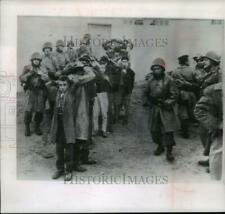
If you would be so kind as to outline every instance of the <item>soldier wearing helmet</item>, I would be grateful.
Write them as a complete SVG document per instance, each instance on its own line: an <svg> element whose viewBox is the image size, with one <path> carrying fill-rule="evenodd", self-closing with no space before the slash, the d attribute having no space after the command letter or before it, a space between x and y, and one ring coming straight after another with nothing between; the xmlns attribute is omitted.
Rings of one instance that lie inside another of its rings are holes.
<svg viewBox="0 0 225 214"><path fill-rule="evenodd" d="M41 65L44 70L45 70L49 77L49 80L47 84L46 82L47 98L45 105L45 113L43 125L43 140L46 144L48 138L47 136L50 130L51 118L52 120L54 106L56 98L57 88L57 87L54 80L56 79L55 75L56 71L56 67L53 60L52 53L53 48L51 42L45 42L42 49L43 53L42 61Z"/></svg>
<svg viewBox="0 0 225 214"><path fill-rule="evenodd" d="M144 92L144 98L146 99L144 103L150 107L149 123L151 134L153 140L158 146L154 153L157 156L164 152L166 146L167 152L167 161L173 161L174 157L172 154L172 148L175 143L173 133L179 129L179 119L177 113L177 108L176 104L178 93L176 85L174 81L171 77L166 74L165 69L165 61L161 58L156 58L153 62L151 67L152 73L147 83L147 86Z"/></svg>
<svg viewBox="0 0 225 214"><path fill-rule="evenodd" d="M42 122L44 107L44 105L46 97L46 91L45 84L48 80L48 76L45 72L41 65L42 58L40 53L36 52L32 54L31 59L31 64L24 67L24 69L22 73L19 78L24 87L27 97L27 102L25 110L25 115L24 119L25 127L25 136L31 136L30 125L32 118L32 114L35 113L35 133L38 135L42 135L42 131L40 129L40 123Z"/></svg>
<svg viewBox="0 0 225 214"><path fill-rule="evenodd" d="M219 71L220 57L213 51L208 51L204 57L203 55L203 61L204 67L203 67L205 71L205 77L204 75L203 80L201 86L202 89L206 88L208 86L218 82L219 76Z"/></svg>
<svg viewBox="0 0 225 214"><path fill-rule="evenodd" d="M53 61L56 68L56 76L58 76L62 73L61 72L70 61L67 55L64 51L64 49L65 45L63 40L57 40L56 45L56 50L53 54Z"/></svg>
<svg viewBox="0 0 225 214"><path fill-rule="evenodd" d="M73 41L68 41L67 44L67 48L66 52L67 56L70 61L70 63L73 62L77 61L77 53L74 49L74 45Z"/></svg>
<svg viewBox="0 0 225 214"><path fill-rule="evenodd" d="M200 84L201 89L200 94L203 94L203 91L210 86L217 83L218 82L220 77L219 72L220 68L219 67L220 61L220 57L213 51L208 51L205 56L202 57L203 61L203 66L204 74L202 77L201 82L201 86ZM205 126L200 123L199 129L199 133L202 145L203 145L204 149L204 155L208 156L212 140L212 132ZM205 167L209 166L209 159L205 159L207 160L202 160L198 161L198 164ZM198 117L198 114L194 114L197 115ZM201 97L200 101L202 99Z"/></svg>
<svg viewBox="0 0 225 214"><path fill-rule="evenodd" d="M189 122L193 121L194 123L195 121L194 114L193 112L196 101L196 94L198 90L198 84L195 78L195 74L194 69L192 69L189 65L189 56L185 54L178 57L178 61L179 65L176 70L171 73L171 74L174 79L179 90L179 97L178 101L179 107L179 115L181 122L181 133L182 137L187 138L189 138Z"/></svg>

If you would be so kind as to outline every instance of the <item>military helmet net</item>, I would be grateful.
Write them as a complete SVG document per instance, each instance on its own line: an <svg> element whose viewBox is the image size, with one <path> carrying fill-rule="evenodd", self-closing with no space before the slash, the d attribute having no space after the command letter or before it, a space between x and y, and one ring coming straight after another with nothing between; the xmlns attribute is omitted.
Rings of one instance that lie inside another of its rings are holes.
<svg viewBox="0 0 225 214"><path fill-rule="evenodd" d="M31 56L31 60L38 59L38 60L42 60L41 54L37 52L34 52Z"/></svg>
<svg viewBox="0 0 225 214"><path fill-rule="evenodd" d="M43 50L46 48L48 48L52 50L52 43L50 42L45 42L43 45Z"/></svg>

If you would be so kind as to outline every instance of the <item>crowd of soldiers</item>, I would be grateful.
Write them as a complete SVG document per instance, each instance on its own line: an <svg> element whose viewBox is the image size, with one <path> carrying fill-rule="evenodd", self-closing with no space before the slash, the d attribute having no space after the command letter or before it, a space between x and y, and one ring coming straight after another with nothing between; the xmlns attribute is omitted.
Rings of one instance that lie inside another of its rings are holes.
<svg viewBox="0 0 225 214"><path fill-rule="evenodd" d="M134 84L135 74L130 65L130 52L134 45L127 40L112 39L104 42L102 46L106 53L99 59L93 56L90 44L90 35L87 34L81 39L79 48L75 50L73 41L68 41L66 45L64 40L57 40L54 52L52 42L45 42L42 49L43 54L36 52L31 55L30 64L24 67L23 71L19 78L26 94L26 105L24 118L25 130L25 136L28 137L32 134L31 129L31 123L34 117L34 130L35 134L43 136L43 141L45 146L50 141L56 144L56 154L57 158L56 165L57 169L52 178L56 179L63 175L67 181L72 180L72 171L77 171L82 172L87 170L81 164L96 164L95 160L89 158L89 153L90 145L93 141L93 136L100 135L105 138L108 137L108 133L113 132L113 124L120 122L120 111L124 109L124 115L122 118L122 124L126 125L128 121L130 99Z"/></svg>
<svg viewBox="0 0 225 214"><path fill-rule="evenodd" d="M199 128L200 139L204 148L204 155L209 156L208 160L200 160L198 163L202 166L206 166L213 179L221 179L222 171L222 133L223 129L222 108L222 81L221 77L222 73L220 69L220 58L214 51L210 51L204 55L199 55L192 58L196 64L195 69L191 69L189 55L183 55L178 58L179 67L172 71L166 71L166 66L165 62L161 57L154 60L151 66L151 71L146 77L147 83L144 92L144 101L143 105L149 107L150 111L149 121L151 134L153 141L157 144L157 148L154 153L157 156L163 153L166 147L166 156L168 161L173 161L174 157L172 153L173 146L177 144L174 139L174 132L181 130L182 138L190 138L189 129L191 124Z"/></svg>

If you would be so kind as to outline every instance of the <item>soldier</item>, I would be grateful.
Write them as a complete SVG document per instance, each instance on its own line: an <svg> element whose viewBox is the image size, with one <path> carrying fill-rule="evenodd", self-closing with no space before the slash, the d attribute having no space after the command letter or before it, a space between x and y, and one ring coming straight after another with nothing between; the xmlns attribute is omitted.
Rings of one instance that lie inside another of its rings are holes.
<svg viewBox="0 0 225 214"><path fill-rule="evenodd" d="M125 56L121 58L121 60L122 68L121 68L123 75L122 95L122 102L121 106L123 107L124 105L125 113L123 120L123 124L126 125L128 122L129 112L129 108L131 96L134 85L135 74L133 70L130 68L129 64L129 60L128 56Z"/></svg>
<svg viewBox="0 0 225 214"><path fill-rule="evenodd" d="M175 143L173 133L179 129L179 120L178 116L176 103L178 92L176 85L174 81L171 77L166 74L165 69L165 64L164 59L158 58L153 61L151 68L153 72L151 77L148 81L147 86L144 92L144 96L148 100L143 103L147 103L149 106L150 115L149 116L149 122L151 134L153 140L158 146L154 153L157 156L164 152L164 145L167 149L167 154L166 156L168 161L173 161L174 157L172 154L172 148Z"/></svg>
<svg viewBox="0 0 225 214"><path fill-rule="evenodd" d="M213 51L208 51L204 57L203 55L203 61L205 74L202 79L201 89L203 90L208 86L212 84L214 84L218 82L219 78L219 74L220 66L219 68L220 61L220 57Z"/></svg>
<svg viewBox="0 0 225 214"><path fill-rule="evenodd" d="M52 45L50 42L46 42L45 44L44 42L43 48L44 56L42 57L42 61L41 65L47 72L50 80L47 84L46 86L47 88L47 92L48 102L50 109L49 108L51 118L53 114L54 105L56 97L57 89L56 84L55 86L54 80L56 80L55 73L56 73L56 69L52 55Z"/></svg>
<svg viewBox="0 0 225 214"><path fill-rule="evenodd" d="M40 125L42 121L43 117L44 106L46 98L46 91L45 82L48 81L48 76L44 71L41 66L41 62L42 58L40 54L36 52L32 54L31 59L31 65L29 65L25 66L23 72L20 76L19 78L24 87L24 89L26 93L27 98L25 110L25 115L24 119L25 127L25 136L31 136L30 125L32 118L32 114L35 113L35 133L38 135L42 135L42 132L40 128Z"/></svg>
<svg viewBox="0 0 225 214"><path fill-rule="evenodd" d="M181 127L182 137L187 138L189 138L189 135L188 124L190 120L194 121L194 117L193 110L196 102L196 98L195 93L198 89L198 87L197 83L195 79L194 71L190 68L189 63L189 56L187 55L183 55L179 57L178 58L179 64L180 66L171 74L174 79L179 90L179 97L178 101L179 105L179 115L181 122Z"/></svg>
<svg viewBox="0 0 225 214"><path fill-rule="evenodd" d="M62 40L58 40L56 43L56 50L53 54L53 61L56 68L56 72L55 76L58 77L60 74L60 70L61 72L70 61L67 55L64 51L64 46L65 48L64 42Z"/></svg>
<svg viewBox="0 0 225 214"><path fill-rule="evenodd" d="M222 82L209 86L204 90L203 95L198 102L195 108L195 115L196 117L199 121L206 129L210 129L210 130L212 134L212 144L210 150L209 163L211 178L213 179L220 180L222 175L222 147L223 142L222 138L223 134L223 118L222 97Z"/></svg>
<svg viewBox="0 0 225 214"><path fill-rule="evenodd" d="M67 46L67 48L66 53L71 64L71 62L73 62L77 61L77 54L75 50L74 49L74 45L73 41L68 41Z"/></svg>
<svg viewBox="0 0 225 214"><path fill-rule="evenodd" d="M202 94L202 92L206 87L216 83L219 81L219 70L220 70L219 66L220 62L220 58L215 52L211 51L208 51L205 56L202 57L203 61L203 65L204 73L202 77L201 76L200 89L201 89L200 94ZM199 130L200 137L202 144L204 148L204 155L208 156L209 154L210 147L211 143L211 135L212 137L211 131L200 123ZM209 161L208 159L206 160L201 160L197 163L202 166L209 166Z"/></svg>
<svg viewBox="0 0 225 214"><path fill-rule="evenodd" d="M52 50L53 50L51 42L45 42L42 49L43 53L42 59L41 66L47 73L49 78L49 81L44 85L46 85L47 95L47 99L45 103L45 111L43 121L43 149L41 154L46 158L49 158L54 156L52 152L50 147L52 146L49 142L49 141L48 137L50 132L51 124L54 108L56 97L57 90L57 86L55 82L55 77L56 69L52 56Z"/></svg>
<svg viewBox="0 0 225 214"><path fill-rule="evenodd" d="M194 57L193 58L196 63L195 69L194 73L195 79L198 85L198 90L196 90L196 93L197 101L200 97L200 88L202 84L204 75L205 75L204 64L203 60L203 56L199 54Z"/></svg>

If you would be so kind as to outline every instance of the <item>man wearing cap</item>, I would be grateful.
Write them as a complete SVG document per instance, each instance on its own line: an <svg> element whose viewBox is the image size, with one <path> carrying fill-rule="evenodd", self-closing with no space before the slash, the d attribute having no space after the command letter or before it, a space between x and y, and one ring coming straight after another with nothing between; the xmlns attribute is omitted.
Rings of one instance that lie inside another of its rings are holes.
<svg viewBox="0 0 225 214"><path fill-rule="evenodd" d="M220 57L213 51L208 51L205 56L202 57L203 61L202 63L203 63L204 74L201 79L201 83L200 87L201 91L200 94L204 93L202 91L209 86L218 82L220 77L219 72L220 74L220 66L219 68L220 61ZM199 130L200 137L202 144L204 148L204 155L207 156L209 155L210 147L210 146L212 142L212 132L205 126L200 123ZM208 159L206 160L201 160L197 163L202 166L209 166L209 161Z"/></svg>
<svg viewBox="0 0 225 214"><path fill-rule="evenodd" d="M198 85L195 79L195 75L193 70L190 68L189 63L189 56L187 55L183 55L179 57L178 56L179 66L175 71L174 70L171 74L174 79L179 90L179 97L178 101L179 105L179 115L181 122L181 128L182 136L185 138L189 138L189 134L188 125L191 119L193 121L195 120L194 116L193 111L196 101L196 97L195 92L198 91Z"/></svg>
<svg viewBox="0 0 225 214"><path fill-rule="evenodd" d="M75 50L74 49L74 45L73 41L68 41L67 44L67 48L66 52L65 52L71 64L71 62L73 62L77 61L77 54Z"/></svg>
<svg viewBox="0 0 225 214"><path fill-rule="evenodd" d="M173 161L174 157L172 154L173 145L175 144L173 133L180 128L179 120L177 112L177 107L176 103L178 94L178 90L174 81L171 77L166 74L165 69L165 61L161 58L156 58L153 62L151 67L152 75L148 81L146 88L144 92L144 96L146 99L145 103L149 105L149 109L150 113L149 118L149 122L151 134L153 140L158 146L154 153L157 156L164 152L164 146L167 150L167 154L166 156L168 161Z"/></svg>
<svg viewBox="0 0 225 214"><path fill-rule="evenodd" d="M222 176L222 155L223 139L222 141L223 133L223 115L222 94L222 82L215 84L209 86L204 90L203 95L200 99L196 105L195 110L195 115L196 117L199 121L206 129L210 130L212 139L208 162L210 174L211 174L211 178L215 180L220 180Z"/></svg>
<svg viewBox="0 0 225 214"><path fill-rule="evenodd" d="M122 64L121 70L123 74L122 79L123 77L122 92L122 101L121 105L122 107L124 106L125 113L123 121L124 126L125 125L128 123L129 111L130 100L134 85L135 74L133 70L130 68L129 64L129 60L128 56L123 56L121 59L121 66Z"/></svg>
<svg viewBox="0 0 225 214"><path fill-rule="evenodd" d="M44 106L46 98L46 89L45 84L48 80L48 76L45 72L41 66L41 62L42 58L40 54L40 53L36 52L32 54L31 59L31 64L24 67L23 71L19 78L23 86L26 93L26 98L27 98L26 102L25 113L24 121L25 125L25 136L31 136L30 125L32 118L32 114L35 113L35 133L38 135L42 135L42 130L41 132L40 125L41 123L43 118Z"/></svg>
<svg viewBox="0 0 225 214"><path fill-rule="evenodd" d="M67 55L64 51L65 44L64 44L63 40L58 40L56 43L56 50L53 54L53 61L56 68L56 72L57 71L55 75L57 75L55 76L62 74L60 73L70 61Z"/></svg>

